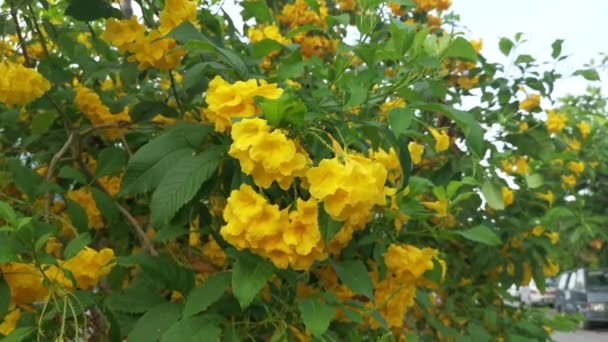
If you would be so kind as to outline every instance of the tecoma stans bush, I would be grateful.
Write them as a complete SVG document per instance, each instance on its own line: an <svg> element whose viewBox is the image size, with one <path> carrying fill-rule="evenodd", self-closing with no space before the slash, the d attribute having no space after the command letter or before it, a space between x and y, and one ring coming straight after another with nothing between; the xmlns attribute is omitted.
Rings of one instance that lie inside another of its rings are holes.
<svg viewBox="0 0 608 342"><path fill-rule="evenodd" d="M588 207L593 181L606 170L605 157L594 152L592 145L602 139L605 118L583 99L573 98L558 102L552 94L556 80L565 77L530 55L516 53L524 37L501 38L499 49L513 60L510 70L483 57L482 42L465 39L449 0L241 1L242 13L228 13L215 0L6 0L0 6L0 330L11 341L241 341L377 340L510 341L548 340L553 329L566 330L576 326L576 320L566 316L547 317L539 310L509 306L507 288L535 280L542 292L546 277L556 275L565 259L567 240L582 226L586 260L605 251L600 212ZM598 73L591 65L568 76L597 81ZM559 39L551 45L554 62L564 60ZM463 99L475 96L479 105L463 111ZM234 27L233 16L242 15L245 27Z"/></svg>

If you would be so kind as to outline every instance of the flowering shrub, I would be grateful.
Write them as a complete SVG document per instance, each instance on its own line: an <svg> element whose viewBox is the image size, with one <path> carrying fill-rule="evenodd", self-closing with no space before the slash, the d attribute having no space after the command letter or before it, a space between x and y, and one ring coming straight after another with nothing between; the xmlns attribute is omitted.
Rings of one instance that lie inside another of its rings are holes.
<svg viewBox="0 0 608 342"><path fill-rule="evenodd" d="M454 32L449 0L355 1L241 1L245 27L238 29L218 4L192 0L157 0L113 3L107 0L9 1L1 5L0 128L0 333L15 341L108 340L112 341L259 340L365 339L474 341L499 340L548 340L552 329L571 329L576 321L564 316L547 317L540 311L506 305L508 287L534 279L542 291L546 278L575 262L562 254L563 235L583 225L590 234L577 236L588 246L586 257L604 250L600 214L585 220L590 184L606 168L603 158L592 151L593 144L603 140L601 115L584 112L581 99L570 98L559 105L550 96L558 75L553 69L540 74L534 57L523 54L514 59L520 75L508 77L481 55L482 44ZM500 40L501 52L513 55L521 38ZM468 111L461 110L463 99L476 94L480 104ZM598 76L592 68L576 72L593 82ZM561 60L561 41L554 42L552 58Z"/></svg>

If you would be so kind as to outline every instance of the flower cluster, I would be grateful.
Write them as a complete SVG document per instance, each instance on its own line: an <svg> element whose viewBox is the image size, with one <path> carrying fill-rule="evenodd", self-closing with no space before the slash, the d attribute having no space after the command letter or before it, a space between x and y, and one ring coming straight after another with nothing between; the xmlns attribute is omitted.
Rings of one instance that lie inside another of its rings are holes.
<svg viewBox="0 0 608 342"><path fill-rule="evenodd" d="M541 98L540 94L532 94L525 99L520 103L519 108L525 111L530 112L537 108L539 108L540 104Z"/></svg>
<svg viewBox="0 0 608 342"><path fill-rule="evenodd" d="M317 56L321 58L325 57L327 54L334 55L337 47L337 41L333 40L322 35L312 35L305 33L301 33L293 37L294 42L300 45L303 58L306 59L310 58L313 56Z"/></svg>
<svg viewBox="0 0 608 342"><path fill-rule="evenodd" d="M153 67L163 70L168 70L177 67L186 52L184 49L176 48L177 44L173 38L161 38L167 33L160 30L151 30L146 35L146 28L138 22L135 16L128 19L119 20L113 19L108 20L106 28L101 36L103 40L110 44L115 46L121 51L127 51L132 54L127 59L132 62L138 62L140 71L148 68ZM181 23L181 20L187 20L183 16L189 16L188 11L183 12L173 15L170 9L177 3L181 4L184 1L168 1L164 10L163 8L164 17L167 21L161 21L161 28L167 30ZM187 8L189 5L189 1L183 5ZM180 5L179 8L184 7Z"/></svg>
<svg viewBox="0 0 608 342"><path fill-rule="evenodd" d="M256 27L249 28L248 33L248 37L251 43L253 44L267 39L275 41L283 45L287 45L291 43L291 40L282 36L279 27L274 24L268 25L261 24ZM265 57L261 65L265 69L270 69L272 65L272 59L280 54L278 50L274 50L269 52Z"/></svg>
<svg viewBox="0 0 608 342"><path fill-rule="evenodd" d="M282 9L281 13L278 17L278 22L291 28L296 28L305 25L313 25L321 27L327 26L325 20L328 14L328 9L326 6L324 1L319 1L319 13L310 7L306 0L297 0L292 4L286 4Z"/></svg>
<svg viewBox="0 0 608 342"><path fill-rule="evenodd" d="M44 300L49 292L50 287L59 286L68 290L78 289L90 290L104 277L110 272L113 266L114 251L108 248L97 251L87 247L71 258L63 261L59 260L58 265L44 264L36 268L35 264L15 262L0 264L0 270L10 290L12 304L19 305L28 305L35 302ZM70 272L76 282L75 284L65 275L64 270ZM51 282L46 284L45 279Z"/></svg>
<svg viewBox="0 0 608 342"><path fill-rule="evenodd" d="M371 209L376 205L386 205L386 192L385 185L388 174L386 167L381 163L360 155L343 153L332 159L323 159L318 166L310 169L306 175L309 186L309 192L315 198L324 202L324 208L331 217L338 221L343 221L356 226L364 226L371 217Z"/></svg>
<svg viewBox="0 0 608 342"><path fill-rule="evenodd" d="M216 132L224 132L230 128L232 124L231 118L241 118L254 116L260 112L254 100L255 95L269 99L277 99L282 95L283 90L277 87L277 84L268 84L262 80L258 81L254 79L246 81L238 81L232 84L229 83L220 76L216 76L209 84L206 94L206 101L208 105L208 110L202 112L208 120L215 125Z"/></svg>
<svg viewBox="0 0 608 342"><path fill-rule="evenodd" d="M165 0L165 6L159 15L159 19L160 23L159 30L161 33L165 34L185 21L189 21L198 26L196 2L189 0Z"/></svg>
<svg viewBox="0 0 608 342"><path fill-rule="evenodd" d="M375 301L377 309L386 321L389 327L394 328L399 328L403 327L405 314L408 308L413 307L416 290L416 284L418 280L422 278L423 274L434 267L433 260L439 257L437 250L429 248L420 249L411 245L393 245L389 246L388 251L383 255L387 271L386 277L380 281L376 281L374 287Z"/></svg>
<svg viewBox="0 0 608 342"><path fill-rule="evenodd" d="M437 152L441 152L445 151L449 148L450 142L450 137L443 131L439 131L433 128L429 128L429 130L431 134L435 140L435 151Z"/></svg>
<svg viewBox="0 0 608 342"><path fill-rule="evenodd" d="M448 9L451 5L451 0L413 0L416 4L416 10L426 12L434 10L443 11Z"/></svg>
<svg viewBox="0 0 608 342"><path fill-rule="evenodd" d="M562 113L557 113L553 110L548 111L546 124L547 130L550 134L556 134L561 132L565 127L567 122L567 118L566 114Z"/></svg>
<svg viewBox="0 0 608 342"><path fill-rule="evenodd" d="M219 231L226 241L240 250L249 249L254 253L270 260L275 266L283 269L289 267L295 270L307 270L315 260L322 260L326 258L318 224L318 206L314 199L305 200L297 199L297 210L290 212L286 209L280 210L278 206L269 203L265 198L258 194L249 185L242 185L239 190L232 191L223 214L226 224Z"/></svg>
<svg viewBox="0 0 608 342"><path fill-rule="evenodd" d="M304 150L286 136L279 129L272 130L265 120L258 118L241 120L233 126L231 134L233 141L228 154L239 160L243 172L251 176L258 187L269 188L275 180L283 190L288 190L295 177L304 176L310 162Z"/></svg>
<svg viewBox="0 0 608 342"><path fill-rule="evenodd" d="M479 74L472 75L472 69L476 68L476 63L467 61L451 59L447 59L442 66L444 75L445 73L449 78L448 80L451 85L456 85L465 90L469 90L479 83ZM476 52L479 53L483 46L482 40L471 40L470 42Z"/></svg>
<svg viewBox="0 0 608 342"><path fill-rule="evenodd" d="M71 191L67 193L67 198L75 202L85 210L87 217L88 227L96 230L104 228L104 223L102 215L98 208L91 192L87 187L83 187L76 190Z"/></svg>
<svg viewBox="0 0 608 342"><path fill-rule="evenodd" d="M22 65L5 61L0 63L0 89L0 102L10 107L16 105L24 105L29 103L46 93L51 87L51 83L35 70Z"/></svg>
<svg viewBox="0 0 608 342"><path fill-rule="evenodd" d="M74 102L78 109L90 120L93 125L112 124L118 125L122 123L129 123L131 120L128 111L128 107L125 107L120 113L112 114L110 110L101 100L98 94L93 91L93 90L76 83L74 88L76 93L74 100ZM113 140L119 139L125 132L125 128L105 128L101 130L107 138Z"/></svg>

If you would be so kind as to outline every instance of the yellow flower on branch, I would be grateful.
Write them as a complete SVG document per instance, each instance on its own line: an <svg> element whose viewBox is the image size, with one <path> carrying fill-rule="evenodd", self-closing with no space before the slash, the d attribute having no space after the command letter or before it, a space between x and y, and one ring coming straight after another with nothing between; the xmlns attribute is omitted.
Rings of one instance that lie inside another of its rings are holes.
<svg viewBox="0 0 608 342"><path fill-rule="evenodd" d="M501 190L503 201L505 206L508 206L512 204L514 200L514 194L513 192L510 188L502 186Z"/></svg>
<svg viewBox="0 0 608 342"><path fill-rule="evenodd" d="M416 165L422 162L422 156L424 152L424 145L422 145L412 141L408 145L408 149L411 158L412 164Z"/></svg>
<svg viewBox="0 0 608 342"><path fill-rule="evenodd" d="M439 131L433 128L429 128L429 130L431 134L435 140L435 148L436 152L442 152L448 149L450 144L450 140L449 135L448 135L443 131Z"/></svg>
<svg viewBox="0 0 608 342"><path fill-rule="evenodd" d="M537 193L535 194L536 196L537 197L546 201L547 201L548 207L551 208L554 200L554 196L552 191L550 190L546 192L548 193Z"/></svg>
<svg viewBox="0 0 608 342"><path fill-rule="evenodd" d="M587 122L583 121L579 123L578 122L577 127L583 139L586 139L589 134L591 130L591 128L589 124Z"/></svg>
<svg viewBox="0 0 608 342"><path fill-rule="evenodd" d="M519 108L525 111L530 112L539 107L540 105L540 101L541 99L540 94L533 94L529 96L526 99L521 102Z"/></svg>
<svg viewBox="0 0 608 342"><path fill-rule="evenodd" d="M20 106L28 104L41 96L51 88L51 83L39 73L35 70L18 64L0 60L0 102L10 107L17 105Z"/></svg>
<svg viewBox="0 0 608 342"><path fill-rule="evenodd" d="M568 170L569 170L576 174L576 176L580 176L580 175L585 169L585 164L582 162L576 162L572 161L568 163Z"/></svg>
<svg viewBox="0 0 608 342"><path fill-rule="evenodd" d="M550 134L554 134L560 133L564 129L567 122L567 118L566 114L562 113L556 113L555 110L550 110L548 113L548 117L546 123L547 129Z"/></svg>

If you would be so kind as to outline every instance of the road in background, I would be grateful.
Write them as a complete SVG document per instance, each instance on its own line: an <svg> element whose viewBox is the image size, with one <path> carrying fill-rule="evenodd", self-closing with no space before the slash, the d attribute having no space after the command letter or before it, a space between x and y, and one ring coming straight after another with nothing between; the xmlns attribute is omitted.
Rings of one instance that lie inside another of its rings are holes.
<svg viewBox="0 0 608 342"><path fill-rule="evenodd" d="M603 326L595 328L588 330L579 330L572 332L564 333L558 332L553 335L554 341L559 342L604 342L608 341L608 325L603 325Z"/></svg>

